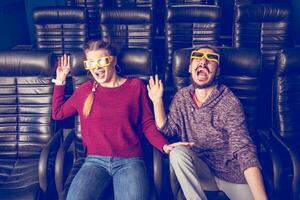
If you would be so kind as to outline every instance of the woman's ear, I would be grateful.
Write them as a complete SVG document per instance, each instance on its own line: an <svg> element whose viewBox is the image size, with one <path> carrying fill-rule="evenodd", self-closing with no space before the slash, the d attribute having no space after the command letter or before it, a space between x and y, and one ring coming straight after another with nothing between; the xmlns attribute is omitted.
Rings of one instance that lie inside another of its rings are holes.
<svg viewBox="0 0 300 200"><path fill-rule="evenodd" d="M116 56L112 56L111 66L113 66L117 65L117 57Z"/></svg>

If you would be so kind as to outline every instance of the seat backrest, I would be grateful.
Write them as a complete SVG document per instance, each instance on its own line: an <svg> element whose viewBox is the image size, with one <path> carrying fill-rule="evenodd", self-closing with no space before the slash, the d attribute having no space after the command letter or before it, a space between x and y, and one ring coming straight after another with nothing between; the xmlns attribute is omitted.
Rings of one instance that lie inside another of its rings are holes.
<svg viewBox="0 0 300 200"><path fill-rule="evenodd" d="M258 118L259 114L258 105L260 95L261 59L260 52L256 50L250 49L244 49L228 48L224 47L219 49L220 53L220 67L221 73L219 79L218 77L219 82L229 87L240 100L243 105L249 130L252 135L253 139L256 139L256 131L258 124ZM173 57L173 72L174 84L177 90L181 88L190 84L190 75L188 71L189 66L190 62L189 60L191 52L196 48L187 48L176 51Z"/></svg>
<svg viewBox="0 0 300 200"><path fill-rule="evenodd" d="M34 9L33 14L33 19L36 32L36 45L37 49L42 50L50 51L54 53L59 56L63 55L65 53L69 53L73 51L82 49L84 45L88 38L88 30L87 25L86 12L84 8L80 7L56 7L41 7Z"/></svg>
<svg viewBox="0 0 300 200"><path fill-rule="evenodd" d="M130 77L137 77L145 81L149 80L149 77L154 74L154 67L152 61L152 51L148 49L138 48L130 48L126 49L123 49L120 53L117 58L117 63L120 68L120 75ZM85 60L85 56L83 52L75 52L71 54L71 62L72 70L71 68L72 79L74 91L83 83L92 78L92 75L87 76L87 71L84 69L83 62ZM80 119L76 115L75 126L75 131L76 137L75 144L76 158L85 156L84 148L83 148L81 140L82 140L80 126Z"/></svg>
<svg viewBox="0 0 300 200"><path fill-rule="evenodd" d="M299 140L300 136L300 125L299 121L300 111L300 57L300 48L295 48L293 49L286 49L281 52L277 57L276 67L277 65L276 75L273 84L273 119L275 131L277 133L282 137L288 139L295 140Z"/></svg>
<svg viewBox="0 0 300 200"><path fill-rule="evenodd" d="M20 157L27 158L38 158L42 149L52 136L54 131L54 126L51 115L53 85L51 82L51 67L53 58L52 54L39 52L19 51L6 51L0 53L0 158L16 158Z"/></svg>
<svg viewBox="0 0 300 200"><path fill-rule="evenodd" d="M248 4L262 4L277 3L291 3L291 0L234 0L235 5Z"/></svg>
<svg viewBox="0 0 300 200"><path fill-rule="evenodd" d="M220 40L220 28L221 12L221 8L217 6L207 6L204 5L200 6L176 6L167 8L166 24L166 36L165 34L166 42L166 51L165 55L167 60L165 72L165 80L168 85L172 85L172 56L174 51L183 48L193 47L199 45L203 44L207 44L218 45Z"/></svg>
<svg viewBox="0 0 300 200"><path fill-rule="evenodd" d="M100 22L102 39L106 41L110 41L111 45L119 51L123 48L138 48L153 49L153 27L152 12L150 8L109 8L103 10L100 14Z"/></svg>
<svg viewBox="0 0 300 200"><path fill-rule="evenodd" d="M157 3L156 0L112 0L114 8L115 7L145 7L154 8L155 4Z"/></svg>
<svg viewBox="0 0 300 200"><path fill-rule="evenodd" d="M233 43L234 47L239 47L259 49L263 56L263 67L270 71L274 72L275 68L274 63L276 54L283 48L292 45L291 36L291 10L288 4L256 4L254 5L241 5L236 7L234 19L234 34Z"/></svg>
<svg viewBox="0 0 300 200"><path fill-rule="evenodd" d="M236 7L235 11L233 45L236 47L251 48L260 50L262 55L262 73L264 78L262 81L263 88L262 93L265 97L260 103L261 114L261 124L262 128L269 128L271 125L271 102L272 80L275 73L275 59L276 55L281 49L289 46L292 44L291 37L291 10L289 4L244 4Z"/></svg>
<svg viewBox="0 0 300 200"><path fill-rule="evenodd" d="M100 12L102 8L111 7L111 0L66 0L66 5L72 7L76 6L83 7L85 8L87 12L87 16L88 28L89 38L98 38L102 35L100 35L99 18L99 12Z"/></svg>

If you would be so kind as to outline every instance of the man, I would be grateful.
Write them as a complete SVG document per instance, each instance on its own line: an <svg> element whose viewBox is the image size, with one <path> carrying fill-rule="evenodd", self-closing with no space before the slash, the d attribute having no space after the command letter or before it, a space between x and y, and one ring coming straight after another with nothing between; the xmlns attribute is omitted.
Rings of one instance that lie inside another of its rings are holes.
<svg viewBox="0 0 300 200"><path fill-rule="evenodd" d="M231 200L263 200L267 199L259 167L259 162L256 155L256 151L248 132L243 111L242 106L237 97L224 85L218 84L217 79L220 73L220 55L216 49L209 46L205 46L193 51L190 58L189 72L192 80L192 84L178 91L172 101L170 108L170 113L166 116L162 101L163 91L163 85L156 74L155 78L151 77L148 86L148 94L154 106L155 119L157 127L167 136L176 135L183 141L189 142L190 146L186 145L182 145L174 147L170 154L170 163L175 173L180 184L186 199L191 200L207 199L203 191L213 191L220 190L224 191Z"/></svg>

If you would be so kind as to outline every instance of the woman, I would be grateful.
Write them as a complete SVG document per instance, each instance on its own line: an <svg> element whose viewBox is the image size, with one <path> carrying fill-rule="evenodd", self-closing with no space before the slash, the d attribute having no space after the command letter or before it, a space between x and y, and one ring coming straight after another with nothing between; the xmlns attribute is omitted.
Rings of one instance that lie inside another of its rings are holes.
<svg viewBox="0 0 300 200"><path fill-rule="evenodd" d="M70 70L70 57L65 55L59 59L56 75L53 100L53 119L59 120L78 114L80 118L83 144L87 151L87 157L84 163L72 182L67 197L68 200L97 199L105 189L109 182L113 182L114 193L115 199L130 200L139 200L148 199L148 185L145 164L142 157L140 134L144 134L151 144L161 151L167 153L175 146L168 146L167 142L156 128L155 123L147 98L147 91L145 86L142 81L136 78L130 78L119 76L116 72L117 61L115 52L107 43L97 40L91 40L85 45L84 50L86 58L84 62L85 69L92 74L93 79L86 82L81 85L65 103L64 98L64 85L66 77Z"/></svg>

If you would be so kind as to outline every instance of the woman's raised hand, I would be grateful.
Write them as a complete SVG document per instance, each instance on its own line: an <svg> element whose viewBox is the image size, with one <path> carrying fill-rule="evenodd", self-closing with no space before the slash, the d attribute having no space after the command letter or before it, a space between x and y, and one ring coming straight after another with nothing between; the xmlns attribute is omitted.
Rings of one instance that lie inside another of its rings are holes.
<svg viewBox="0 0 300 200"><path fill-rule="evenodd" d="M149 84L147 85L148 93L149 96L152 102L155 103L162 100L163 94L163 90L164 90L162 81L160 80L159 79L157 73L154 78L152 75L149 80Z"/></svg>
<svg viewBox="0 0 300 200"><path fill-rule="evenodd" d="M56 79L61 81L65 81L67 76L70 71L70 56L66 54L65 54L59 58L58 59L58 63L56 71Z"/></svg>

